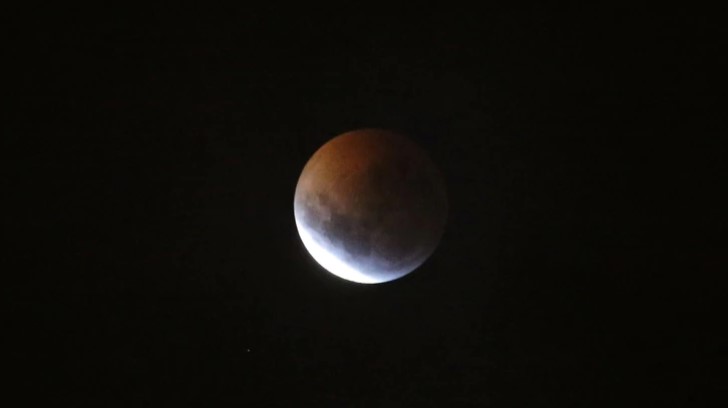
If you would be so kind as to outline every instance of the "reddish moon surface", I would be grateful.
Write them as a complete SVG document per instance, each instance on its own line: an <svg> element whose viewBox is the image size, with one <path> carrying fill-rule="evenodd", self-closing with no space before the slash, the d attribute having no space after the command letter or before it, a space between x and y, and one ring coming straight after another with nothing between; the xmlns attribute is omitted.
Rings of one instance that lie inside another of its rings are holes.
<svg viewBox="0 0 728 408"><path fill-rule="evenodd" d="M440 241L446 222L448 206L443 178L424 150L403 135L383 129L362 129L345 133L332 139L315 152L303 169L296 188L294 200L294 214L300 237L311 256L329 272L346 280L361 283L382 283L403 277L422 265L432 254Z"/></svg>

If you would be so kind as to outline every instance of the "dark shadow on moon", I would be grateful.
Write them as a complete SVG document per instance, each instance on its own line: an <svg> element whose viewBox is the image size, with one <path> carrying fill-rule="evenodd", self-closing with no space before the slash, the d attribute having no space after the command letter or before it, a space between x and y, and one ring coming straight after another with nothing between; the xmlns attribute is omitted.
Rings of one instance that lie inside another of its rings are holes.
<svg viewBox="0 0 728 408"><path fill-rule="evenodd" d="M406 273L420 265L421 259L425 258L434 250L434 246L422 247L421 243L423 234L431 234L432 227L426 225L434 209L426 203L433 201L435 188L432 182L423 176L407 178L399 185L394 185L386 172L392 169L381 168L373 169L367 178L370 183L377 185L386 193L385 197L361 197L361 212L353 213L337 207L326 192L305 193L297 205L300 215L300 221L311 233L312 237L323 247L328 249L342 260L368 275L389 276ZM423 198L408 203L386 200L404 189L407 195ZM397 169L406 173L407 166L405 163Z"/></svg>

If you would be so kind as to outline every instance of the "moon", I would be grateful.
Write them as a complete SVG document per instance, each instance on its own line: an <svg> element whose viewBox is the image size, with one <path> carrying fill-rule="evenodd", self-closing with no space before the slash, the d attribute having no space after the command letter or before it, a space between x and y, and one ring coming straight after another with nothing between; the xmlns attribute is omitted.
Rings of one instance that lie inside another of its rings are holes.
<svg viewBox="0 0 728 408"><path fill-rule="evenodd" d="M403 135L385 129L359 129L342 134L332 139L315 152L303 169L296 187L294 201L294 213L296 225L303 244L314 260L330 273L349 281L366 284L376 284L399 279L421 266L432 254L438 245L444 230L448 209L447 197L443 177L424 150Z"/></svg>

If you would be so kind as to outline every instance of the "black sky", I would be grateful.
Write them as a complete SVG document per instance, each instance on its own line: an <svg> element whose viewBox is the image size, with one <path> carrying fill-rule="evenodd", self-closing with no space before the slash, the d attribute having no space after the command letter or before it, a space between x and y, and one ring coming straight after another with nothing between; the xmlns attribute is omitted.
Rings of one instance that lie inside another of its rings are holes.
<svg viewBox="0 0 728 408"><path fill-rule="evenodd" d="M171 9L12 12L8 51L13 104L18 113L6 114L3 229L8 240L3 296L7 302L11 387L25 396L100 406L157 406L161 404L224 406L623 406L626 402L695 404L719 383L708 371L725 365L718 355L717 323L704 324L718 303L718 273L725 270L725 208L719 174L725 171L722 120L715 112L720 94L709 73L723 50L716 44L717 27L704 12L492 7L483 11L404 14L353 7L349 10ZM433 257L416 273L388 285L364 286L344 282L323 271L306 253L294 228L292 204L296 181L311 153L335 135L361 127L387 127L407 134L427 150L446 176L451 210L445 237Z"/></svg>

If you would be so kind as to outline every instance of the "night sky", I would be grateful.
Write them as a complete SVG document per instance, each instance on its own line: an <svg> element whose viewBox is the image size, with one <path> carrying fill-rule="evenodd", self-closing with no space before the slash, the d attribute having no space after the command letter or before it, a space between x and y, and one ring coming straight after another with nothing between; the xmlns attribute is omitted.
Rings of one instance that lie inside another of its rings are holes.
<svg viewBox="0 0 728 408"><path fill-rule="evenodd" d="M2 230L6 238L2 287L6 368L13 379L3 384L24 398L100 406L417 407L625 406L631 403L695 406L720 384L712 369L725 370L726 356L718 354L718 280L728 267L726 251L725 150L718 147L726 136L715 108L721 94L708 73L725 49L716 44L717 25L704 12L492 7L479 11L398 12L353 4L339 9L223 9L163 7L136 10L82 9L12 11L6 52L13 110L5 112ZM446 178L450 210L446 232L435 254L413 274L387 285L360 285L340 280L317 266L300 242L293 219L293 194L299 174L312 154L333 136L362 127L388 128L407 135L427 150Z"/></svg>

